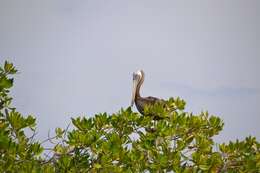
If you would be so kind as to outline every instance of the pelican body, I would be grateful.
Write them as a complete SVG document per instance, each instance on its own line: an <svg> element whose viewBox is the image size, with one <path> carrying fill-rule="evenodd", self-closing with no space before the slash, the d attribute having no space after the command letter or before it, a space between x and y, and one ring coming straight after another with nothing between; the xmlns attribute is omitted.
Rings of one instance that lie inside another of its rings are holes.
<svg viewBox="0 0 260 173"><path fill-rule="evenodd" d="M158 98L149 96L150 97L141 97L140 93L140 89L144 81L144 77L145 75L143 71L144 70L138 70L138 71L133 73L133 84L132 95L131 106L135 105L133 104L135 103L137 110L142 114L144 114L144 107L148 105L152 105L156 103L156 102L160 102L164 100Z"/></svg>

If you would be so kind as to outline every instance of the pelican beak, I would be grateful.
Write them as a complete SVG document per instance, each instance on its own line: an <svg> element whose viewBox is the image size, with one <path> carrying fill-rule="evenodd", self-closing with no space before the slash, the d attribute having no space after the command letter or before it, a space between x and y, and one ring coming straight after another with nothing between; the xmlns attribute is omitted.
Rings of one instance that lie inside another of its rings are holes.
<svg viewBox="0 0 260 173"><path fill-rule="evenodd" d="M138 82L135 78L133 81L132 95L131 106L131 108L134 104L136 94L136 91Z"/></svg>

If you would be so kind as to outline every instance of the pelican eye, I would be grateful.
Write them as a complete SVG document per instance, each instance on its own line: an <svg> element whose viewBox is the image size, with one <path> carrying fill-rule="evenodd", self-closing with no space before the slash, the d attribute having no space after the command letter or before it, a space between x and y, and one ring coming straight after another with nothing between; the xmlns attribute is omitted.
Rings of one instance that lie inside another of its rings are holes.
<svg viewBox="0 0 260 173"><path fill-rule="evenodd" d="M133 80L136 80L138 77L138 75L134 73L133 74Z"/></svg>

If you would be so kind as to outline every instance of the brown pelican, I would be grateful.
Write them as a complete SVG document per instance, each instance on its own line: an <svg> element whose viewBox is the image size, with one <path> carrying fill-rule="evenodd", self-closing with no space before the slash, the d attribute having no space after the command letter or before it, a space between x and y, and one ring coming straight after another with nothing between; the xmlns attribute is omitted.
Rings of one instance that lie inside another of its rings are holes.
<svg viewBox="0 0 260 173"><path fill-rule="evenodd" d="M138 71L133 73L133 86L132 95L131 106L133 106L135 102L135 104L138 110L141 114L144 114L144 107L148 105L152 105L158 102L163 102L163 100L158 98L149 96L150 97L141 97L140 94L140 90L142 83L143 85L144 79L144 74L143 70L138 70Z"/></svg>

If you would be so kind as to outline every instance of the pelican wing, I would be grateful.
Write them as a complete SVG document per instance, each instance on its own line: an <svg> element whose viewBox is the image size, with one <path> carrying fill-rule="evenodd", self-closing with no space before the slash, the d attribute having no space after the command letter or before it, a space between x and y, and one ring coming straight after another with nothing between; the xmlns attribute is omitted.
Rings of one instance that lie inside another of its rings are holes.
<svg viewBox="0 0 260 173"><path fill-rule="evenodd" d="M138 110L141 114L143 114L144 108L146 105L152 105L158 102L163 102L164 100L154 97L150 96L148 97L141 97L137 98L135 102L136 104L136 106Z"/></svg>
<svg viewBox="0 0 260 173"><path fill-rule="evenodd" d="M154 97L150 96L147 97L143 98L146 100L148 100L146 101L150 104L155 104L156 102L160 102L164 100Z"/></svg>

